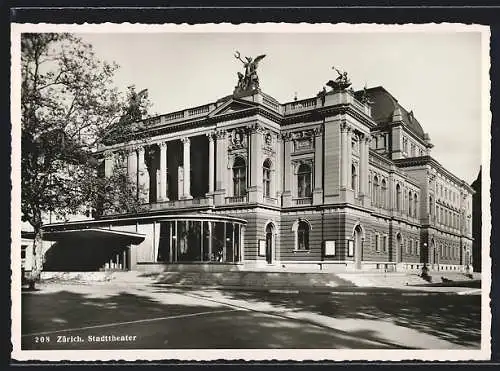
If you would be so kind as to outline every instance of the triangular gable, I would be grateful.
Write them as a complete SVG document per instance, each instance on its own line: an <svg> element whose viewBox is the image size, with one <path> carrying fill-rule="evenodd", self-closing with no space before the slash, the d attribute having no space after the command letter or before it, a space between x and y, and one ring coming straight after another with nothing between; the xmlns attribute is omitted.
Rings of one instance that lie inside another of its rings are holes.
<svg viewBox="0 0 500 371"><path fill-rule="evenodd" d="M254 103L232 98L225 103L211 112L208 117L213 117L228 114L235 112L253 108L254 108L258 105Z"/></svg>

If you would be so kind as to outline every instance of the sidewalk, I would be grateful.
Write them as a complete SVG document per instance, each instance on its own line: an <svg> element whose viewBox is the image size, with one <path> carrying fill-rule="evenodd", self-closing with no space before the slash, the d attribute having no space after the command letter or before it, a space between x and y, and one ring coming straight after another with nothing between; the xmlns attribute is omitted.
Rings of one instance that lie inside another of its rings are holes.
<svg viewBox="0 0 500 371"><path fill-rule="evenodd" d="M174 273L147 274L139 272L98 272L102 275L91 272L87 274L74 272L62 274L47 274L42 283L55 283L68 284L128 286L135 287L148 286L177 289L210 289L234 291L249 291L268 292L278 294L289 294L310 293L344 295L398 295L411 296L441 294L450 295L480 295L480 281L476 280L472 281L437 283L427 283L415 275L405 275L400 273L392 275L379 275L367 273L350 273L344 274L322 273L231 272L225 273L190 272Z"/></svg>

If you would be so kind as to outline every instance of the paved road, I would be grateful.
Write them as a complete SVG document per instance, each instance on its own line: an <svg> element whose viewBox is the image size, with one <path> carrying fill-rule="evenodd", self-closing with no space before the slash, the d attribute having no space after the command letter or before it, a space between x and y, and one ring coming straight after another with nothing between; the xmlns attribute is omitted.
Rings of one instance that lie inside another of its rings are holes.
<svg viewBox="0 0 500 371"><path fill-rule="evenodd" d="M41 286L37 292L24 291L22 295L22 349L165 349L314 348L337 349L349 348L360 349L373 348L388 349L478 349L480 341L480 295L404 295L398 290L379 290L368 295L360 293L353 295L322 293L261 292L184 289L158 286L102 284L89 285L52 283Z"/></svg>

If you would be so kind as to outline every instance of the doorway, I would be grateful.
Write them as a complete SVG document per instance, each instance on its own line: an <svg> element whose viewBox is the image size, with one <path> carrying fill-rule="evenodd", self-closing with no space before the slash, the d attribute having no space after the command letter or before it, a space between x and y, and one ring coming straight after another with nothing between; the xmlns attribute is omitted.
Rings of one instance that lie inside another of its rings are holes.
<svg viewBox="0 0 500 371"><path fill-rule="evenodd" d="M355 269L361 269L362 253L362 246L363 242L362 235L362 230L360 225L357 225L355 229L354 230L354 253L355 265Z"/></svg>
<svg viewBox="0 0 500 371"><path fill-rule="evenodd" d="M402 253L403 253L402 249L403 241L402 243L402 238L400 233L398 233L396 237L396 261L397 263L401 263L402 261Z"/></svg>
<svg viewBox="0 0 500 371"><path fill-rule="evenodd" d="M266 235L266 260L268 264L271 264L273 260L274 240L275 228L273 224L274 223L268 223L266 227L265 233Z"/></svg>

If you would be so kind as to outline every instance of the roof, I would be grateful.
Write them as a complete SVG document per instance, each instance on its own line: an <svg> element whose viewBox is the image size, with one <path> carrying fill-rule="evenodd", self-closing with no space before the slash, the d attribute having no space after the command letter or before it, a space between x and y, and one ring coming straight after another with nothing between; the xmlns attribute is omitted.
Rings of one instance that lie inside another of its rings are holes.
<svg viewBox="0 0 500 371"><path fill-rule="evenodd" d="M88 228L86 229L78 229L44 232L43 236L44 240L53 241L60 241L74 238L79 239L83 238L96 239L100 239L104 240L135 244L138 244L144 240L146 236L139 233L97 228Z"/></svg>
<svg viewBox="0 0 500 371"><path fill-rule="evenodd" d="M374 103L371 104L371 112L373 120L378 124L385 124L393 122L393 116L399 116L404 125L410 129L415 135L425 141L425 134L422 127L411 111L409 112L403 107L399 103L386 89L381 86L366 89L370 100ZM356 92L356 96L360 96L364 92L362 91Z"/></svg>

